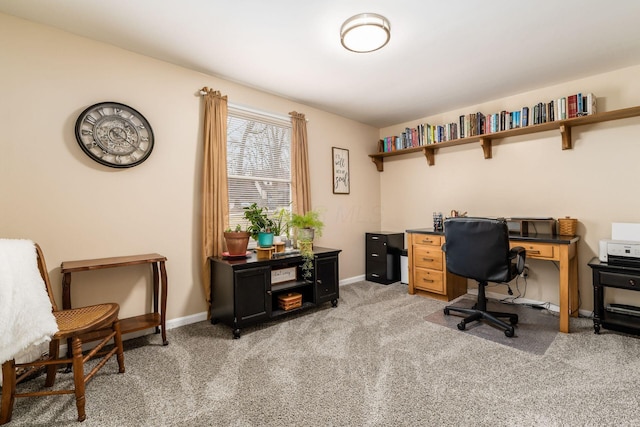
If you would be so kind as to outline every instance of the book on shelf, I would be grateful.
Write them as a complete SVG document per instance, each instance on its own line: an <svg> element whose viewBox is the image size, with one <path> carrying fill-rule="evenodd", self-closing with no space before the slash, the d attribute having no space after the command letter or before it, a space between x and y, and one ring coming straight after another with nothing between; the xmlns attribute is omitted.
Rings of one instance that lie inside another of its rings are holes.
<svg viewBox="0 0 640 427"><path fill-rule="evenodd" d="M597 112L596 103L596 97L591 93L587 93L585 97L584 104L584 110L587 116L588 115L594 114Z"/></svg>
<svg viewBox="0 0 640 427"><path fill-rule="evenodd" d="M555 116L556 120L563 120L567 118L566 115L566 98L562 97L564 98L559 98L555 100Z"/></svg>
<svg viewBox="0 0 640 427"><path fill-rule="evenodd" d="M480 135L485 133L485 129L486 119L485 115L480 112L476 112L476 135Z"/></svg>
<svg viewBox="0 0 640 427"><path fill-rule="evenodd" d="M569 119L577 117L577 95L574 94L567 97L567 110L568 111L567 118Z"/></svg>
<svg viewBox="0 0 640 427"><path fill-rule="evenodd" d="M522 108L522 116L521 123L523 127L530 125L529 124L529 107L526 106Z"/></svg>
<svg viewBox="0 0 640 427"><path fill-rule="evenodd" d="M583 97L581 93L577 93L576 96L576 105L577 103L576 112L576 116L582 116L583 114Z"/></svg>

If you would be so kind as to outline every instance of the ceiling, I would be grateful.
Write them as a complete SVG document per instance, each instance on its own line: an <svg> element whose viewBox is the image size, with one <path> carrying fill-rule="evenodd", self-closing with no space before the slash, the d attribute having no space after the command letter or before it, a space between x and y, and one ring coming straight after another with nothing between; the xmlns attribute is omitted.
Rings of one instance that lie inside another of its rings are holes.
<svg viewBox="0 0 640 427"><path fill-rule="evenodd" d="M535 89L640 63L640 0L541 0L531 1L495 0L476 1L412 0L134 0L0 0L0 12L40 23L274 94L377 127L383 127ZM348 17L363 12L379 13L387 17L391 25L391 40L382 50L365 54L347 51L340 45L339 28Z"/></svg>

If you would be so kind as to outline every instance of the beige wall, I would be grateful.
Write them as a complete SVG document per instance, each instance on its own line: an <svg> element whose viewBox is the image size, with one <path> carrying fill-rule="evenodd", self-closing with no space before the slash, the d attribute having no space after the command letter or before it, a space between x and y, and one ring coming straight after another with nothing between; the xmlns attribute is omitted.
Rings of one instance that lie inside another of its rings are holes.
<svg viewBox="0 0 640 427"><path fill-rule="evenodd" d="M312 205L320 210L326 227L318 245L340 248L340 276L343 280L364 275L364 232L379 228L380 192L378 174L367 156L378 137L377 129L281 98L213 77L43 26L0 14L0 227L0 236L7 238L28 238L40 243L45 253L53 283L60 301L60 265L61 261L155 252L166 255L170 289L167 318L171 320L203 312L205 308L199 265L199 198L202 103L197 91L205 85L228 95L230 102L282 115L294 110L307 115L312 182ZM101 101L122 102L140 111L150 122L156 138L155 148L149 159L137 167L121 170L104 167L89 159L78 147L74 134L75 119L88 106ZM148 268L130 267L73 275L73 305L111 300L120 301L122 317L139 314L149 306ZM331 185L331 146L350 149L351 195L333 195Z"/></svg>
<svg viewBox="0 0 640 427"><path fill-rule="evenodd" d="M632 195L637 184L634 167L640 151L637 140L640 129L640 117L573 129L574 150L561 151L559 134L553 131L494 142L493 159L484 161L480 148L470 144L438 151L435 166L428 167L421 153L385 160L385 171L379 174L367 155L375 150L377 139L424 121L437 124L455 120L459 114L513 109L580 91L590 91L598 95L598 108L603 111L638 105L640 97L640 66L574 81L381 129L377 129L272 95L57 30L0 14L0 208L0 237L29 238L42 244L59 301L61 261L130 254L156 252L167 256L170 291L168 320L203 312L204 308L199 269L199 188L202 109L198 89L207 85L228 94L230 102L285 115L293 109L308 115L313 207L321 209L326 226L319 245L341 248L340 277L344 281L364 274L364 232L382 229L394 231L431 226L432 211L462 210L474 215L578 217L579 221L580 292L583 309L592 310L592 295L588 261L597 254L597 240L610 237L610 222L640 222L640 200ZM138 167L122 170L106 168L90 160L76 144L73 128L77 117L85 107L101 101L119 101L140 110L151 123L157 140L151 158ZM149 302L148 271L140 266L125 269L76 274L73 280L74 305L109 300L121 302L123 317L146 311ZM558 304L556 268L551 264L533 260L526 297ZM331 189L331 146L350 149L351 195L333 195Z"/></svg>
<svg viewBox="0 0 640 427"><path fill-rule="evenodd" d="M579 288L583 311L591 311L593 300L590 269L587 264L598 252L598 240L611 237L611 222L640 222L640 198L636 197L638 184L637 165L640 155L640 117L572 128L574 149L562 151L559 130L493 141L493 159L485 160L480 146L473 144L437 150L434 166L429 167L422 153L385 159L384 170L381 174L382 228L406 229L432 226L432 212L439 211L446 215L453 209L467 212L472 216L550 216L556 218L570 216L579 220ZM597 97L599 111L606 111L640 105L640 65L477 105L381 129L380 137L397 134L407 126L413 127L418 123L442 124L455 121L459 115L480 111L486 114L505 110L512 110L578 92L593 92ZM558 304L557 278L558 270L552 263L530 260L531 274L526 293L526 298ZM634 293L625 293L622 299L634 298ZM490 289L497 292L503 287Z"/></svg>

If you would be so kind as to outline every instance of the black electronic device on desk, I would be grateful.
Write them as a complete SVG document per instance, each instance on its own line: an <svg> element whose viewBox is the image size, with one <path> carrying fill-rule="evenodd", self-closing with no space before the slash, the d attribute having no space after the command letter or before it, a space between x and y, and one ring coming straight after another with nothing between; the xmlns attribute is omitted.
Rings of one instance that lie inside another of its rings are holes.
<svg viewBox="0 0 640 427"><path fill-rule="evenodd" d="M608 304L605 308L604 303L605 289L610 288L624 289L630 291L640 291L640 266L626 265L604 262L594 257L588 264L592 268L594 295L594 330L596 334L600 332L601 327L622 332L634 334L640 334L640 307L624 304Z"/></svg>
<svg viewBox="0 0 640 427"><path fill-rule="evenodd" d="M517 234L524 236L540 233L553 235L557 235L556 226L556 220L551 217L513 217L507 219L507 223L510 233Z"/></svg>

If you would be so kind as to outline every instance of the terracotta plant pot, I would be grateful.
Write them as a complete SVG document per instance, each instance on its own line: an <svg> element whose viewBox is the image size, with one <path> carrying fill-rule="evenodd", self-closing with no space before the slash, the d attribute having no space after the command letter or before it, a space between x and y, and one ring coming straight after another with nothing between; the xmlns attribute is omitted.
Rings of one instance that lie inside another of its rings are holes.
<svg viewBox="0 0 640 427"><path fill-rule="evenodd" d="M251 234L248 232L224 232L224 236L226 245L230 256L239 256L246 255L248 245Z"/></svg>

